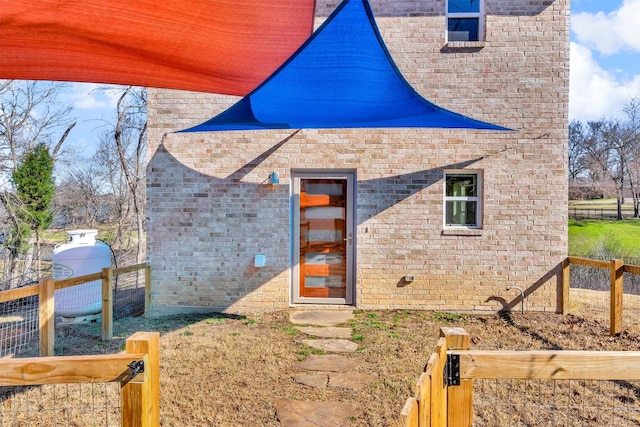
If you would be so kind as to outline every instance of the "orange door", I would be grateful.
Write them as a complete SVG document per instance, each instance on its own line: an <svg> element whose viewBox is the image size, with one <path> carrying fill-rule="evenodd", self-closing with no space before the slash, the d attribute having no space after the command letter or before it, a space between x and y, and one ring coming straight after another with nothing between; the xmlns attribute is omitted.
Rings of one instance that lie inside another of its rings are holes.
<svg viewBox="0 0 640 427"><path fill-rule="evenodd" d="M347 247L351 242L351 236L347 234L347 179L300 178L300 214L299 293L300 297L324 298L347 298Z"/></svg>

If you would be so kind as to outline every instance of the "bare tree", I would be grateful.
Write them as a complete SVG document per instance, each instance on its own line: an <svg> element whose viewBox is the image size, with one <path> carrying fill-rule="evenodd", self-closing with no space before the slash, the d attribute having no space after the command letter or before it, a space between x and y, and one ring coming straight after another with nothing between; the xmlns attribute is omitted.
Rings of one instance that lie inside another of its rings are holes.
<svg viewBox="0 0 640 427"><path fill-rule="evenodd" d="M72 225L85 224L92 228L98 220L102 218L105 212L103 191L104 185L97 166L95 158L90 159L79 159L69 167L58 185L54 202L54 207L59 221L64 221L65 225Z"/></svg>
<svg viewBox="0 0 640 427"><path fill-rule="evenodd" d="M39 143L45 144L48 148L54 163L61 153L64 142L76 123L70 117L71 107L61 104L58 100L58 96L64 85L60 83L54 83L30 81L0 81L0 172L13 171L22 157Z"/></svg>
<svg viewBox="0 0 640 427"><path fill-rule="evenodd" d="M57 101L59 94L64 85L59 83L8 80L10 81L0 81L0 202L4 210L4 222L9 231L9 238L5 238L5 277L12 277L20 273L17 270L19 253L33 247L29 243L30 236L24 233L24 225L15 213L20 201L16 198L10 179L13 172L27 153L32 152L39 143L47 147L53 161L59 158L63 152L63 144L76 123L70 118L71 108ZM28 254L23 263L23 272L31 268Z"/></svg>
<svg viewBox="0 0 640 427"><path fill-rule="evenodd" d="M582 140L585 157L585 164L588 170L589 177L597 191L605 196L614 195L615 189L611 190L610 179L612 164L611 150L606 144L602 137L600 130L603 125L603 121L593 122L588 123L585 137Z"/></svg>
<svg viewBox="0 0 640 427"><path fill-rule="evenodd" d="M584 142L586 137L585 133L586 133L585 129L582 123L574 120L569 124L569 165L568 169L570 182L579 180L586 170L585 157L586 156Z"/></svg>
<svg viewBox="0 0 640 427"><path fill-rule="evenodd" d="M628 161L627 168L628 180L633 200L634 218L640 217L640 98L632 98L625 106L623 110L627 117L623 131L623 135L630 152L630 157Z"/></svg>
<svg viewBox="0 0 640 427"><path fill-rule="evenodd" d="M578 181L588 179L592 184L603 196L615 196L617 200L617 218L622 219L622 206L627 195L632 194L635 217L640 217L640 99L632 98L624 107L626 119L602 119L596 122L589 122L586 128L579 122L571 122L569 129L569 184L575 186Z"/></svg>
<svg viewBox="0 0 640 427"><path fill-rule="evenodd" d="M141 263L144 259L144 202L147 122L146 121L146 92L143 88L127 87L122 90L117 103L116 117L111 129L103 134L97 155L104 171L103 176L109 184L109 192L114 199L113 206L116 210L116 218L120 224L116 240L124 238L122 231L127 229L129 218L134 225L137 235L136 248L136 262Z"/></svg>
<svg viewBox="0 0 640 427"><path fill-rule="evenodd" d="M605 146L609 150L610 164L608 171L610 178L616 186L617 212L617 219L622 219L622 205L624 204L625 192L625 185L628 185L628 165L631 159L631 149L625 137L623 127L619 121L606 121L600 128L600 134Z"/></svg>
<svg viewBox="0 0 640 427"><path fill-rule="evenodd" d="M568 174L570 198L582 198L588 196L593 195L593 182L590 178L589 159L586 148L587 130L581 122L577 121L572 121L569 126L569 139Z"/></svg>
<svg viewBox="0 0 640 427"><path fill-rule="evenodd" d="M108 214L112 222L116 225L115 230L115 235L111 245L122 247L127 247L130 245L125 240L129 235L128 230L131 230L131 205L129 192L126 181L122 172L117 151L113 149L114 143L110 133L105 133L102 137L95 154L96 164L95 172L100 177L103 184L104 200L108 207Z"/></svg>

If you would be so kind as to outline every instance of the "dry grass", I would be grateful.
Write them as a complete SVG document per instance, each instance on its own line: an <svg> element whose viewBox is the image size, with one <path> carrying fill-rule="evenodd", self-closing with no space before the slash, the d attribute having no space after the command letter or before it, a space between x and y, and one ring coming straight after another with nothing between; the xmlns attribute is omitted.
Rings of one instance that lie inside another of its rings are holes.
<svg viewBox="0 0 640 427"><path fill-rule="evenodd" d="M506 426L513 427L526 426L547 427L600 426L640 426L640 406L638 402L639 381L554 380L535 380L510 379L506 380L474 380L474 425L479 427L488 426Z"/></svg>
<svg viewBox="0 0 640 427"><path fill-rule="evenodd" d="M353 338L360 346L359 351L345 356L356 361L360 372L375 375L378 380L359 391L324 388L317 389L294 383L292 376L298 372L297 363L312 351L299 342L305 337L288 322L288 311L246 317L217 315L178 316L155 319L130 318L117 322L115 329L116 338L112 342L101 343L99 325L75 326L57 330L56 354L90 354L113 353L121 351L126 337L139 330L161 331L161 420L163 426L278 426L274 404L275 399L285 399L357 402L364 408L363 414L352 421L353 426L394 426L398 415L435 345L440 326L457 326L465 328L470 334L474 348L622 350L636 350L640 348L640 335L629 331L616 338L608 336L608 324L582 316L538 313L470 316L444 313L405 311L378 311L356 312L355 320L347 325L353 329ZM584 422L578 425L595 425L599 423ZM486 421L483 425L500 425Z"/></svg>
<svg viewBox="0 0 640 427"><path fill-rule="evenodd" d="M572 288L570 298L570 312L575 315L591 319L599 322L605 325L609 325L610 313L610 294L609 290L604 290L576 289ZM623 330L627 332L636 333L640 333L640 295L625 293L623 296Z"/></svg>

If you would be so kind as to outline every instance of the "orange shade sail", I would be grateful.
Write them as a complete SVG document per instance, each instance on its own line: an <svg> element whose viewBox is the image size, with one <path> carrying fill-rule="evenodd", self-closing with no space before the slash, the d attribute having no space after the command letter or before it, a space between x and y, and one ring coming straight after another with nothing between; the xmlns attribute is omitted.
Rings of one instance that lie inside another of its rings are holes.
<svg viewBox="0 0 640 427"><path fill-rule="evenodd" d="M107 83L168 88L235 95L246 95L274 72L309 36L313 29L315 0L0 0L0 79L49 80Z"/></svg>

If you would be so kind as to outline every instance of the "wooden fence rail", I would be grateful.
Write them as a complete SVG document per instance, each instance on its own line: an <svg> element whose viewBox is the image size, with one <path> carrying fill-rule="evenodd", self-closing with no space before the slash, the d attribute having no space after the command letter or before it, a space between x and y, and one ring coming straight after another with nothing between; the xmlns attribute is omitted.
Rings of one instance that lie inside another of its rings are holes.
<svg viewBox="0 0 640 427"><path fill-rule="evenodd" d="M130 427L159 427L159 332L138 332L126 340L126 353L111 355L49 357L12 359L0 359L0 386L19 386L53 384L116 382L121 383L121 426ZM129 363L142 361L143 372L132 378Z"/></svg>
<svg viewBox="0 0 640 427"><path fill-rule="evenodd" d="M145 306L144 317L148 316L150 312L151 280L151 268L146 264L138 264L130 266L117 268L103 268L101 272L58 281L51 279L43 279L36 285L0 292L0 303L37 295L39 296L39 353L41 357L54 356L54 346L55 324L54 320L55 298L55 290L62 289L98 280L102 280L102 329L101 334L102 340L111 340L113 336L113 278L118 275L145 269Z"/></svg>
<svg viewBox="0 0 640 427"><path fill-rule="evenodd" d="M622 332L623 312L623 292L624 288L623 279L623 273L640 274L640 266L626 265L622 260L614 259L609 261L595 260L570 256L562 264L562 310L563 314L568 314L569 310L570 292L570 265L572 264L595 268L606 269L610 270L610 335L614 336Z"/></svg>
<svg viewBox="0 0 640 427"><path fill-rule="evenodd" d="M470 350L470 337L462 328L442 328L435 353L432 354L414 389L414 396L408 398L400 413L399 424L403 427L464 427L473 425L473 381L477 379L531 379L554 380L640 380L640 351L565 351L561 350L537 351Z"/></svg>

